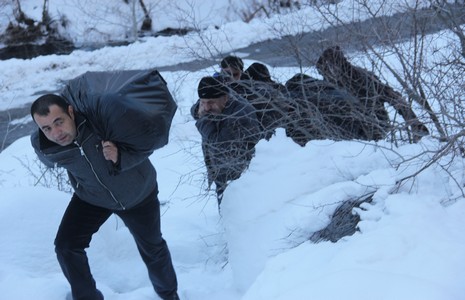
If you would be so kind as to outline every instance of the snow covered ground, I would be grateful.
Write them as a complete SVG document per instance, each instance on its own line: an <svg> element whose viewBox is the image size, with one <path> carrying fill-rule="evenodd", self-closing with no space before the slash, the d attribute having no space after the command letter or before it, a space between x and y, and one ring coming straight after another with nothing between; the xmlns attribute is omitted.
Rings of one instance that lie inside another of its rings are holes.
<svg viewBox="0 0 465 300"><path fill-rule="evenodd" d="M448 170L440 167L451 158L445 158L396 190L396 181L417 171L430 157L423 150L439 148L440 144L429 136L416 145L402 145L397 148L386 142L377 143L313 141L302 149L280 131L269 141L261 141L248 171L228 188L219 215L215 197L205 191L204 168L199 135L189 114L190 107L196 100L196 90L199 79L215 70L216 66L207 66L199 72L164 72L164 76L179 106L171 131L170 144L152 154L151 159L157 169L162 207L162 230L170 248L178 277L181 300L259 300L316 299L465 300L465 202L460 188L464 182L464 161L456 158ZM56 261L52 239L71 195L36 180L42 175L27 136L0 152L0 300L63 300L69 289ZM105 48L94 52L76 51L67 56L51 56L25 60L0 61L0 111L30 103L39 91L59 89L65 81L88 71L153 68L195 59L185 51L187 45L199 45L199 36L149 38L126 47ZM112 217L94 237L88 252L91 265L98 286L109 300L140 300L157 298L130 235L118 217ZM375 191L373 202L356 211L360 214L359 232L336 242L309 243L309 235L327 225L340 201ZM268 19L245 24L222 16L225 21L221 31L210 27L205 34L219 39L228 52L271 34ZM276 68L271 70L274 78L282 82L299 70ZM434 38L438 46L450 45L449 35L441 35ZM72 1L51 1L51 9ZM223 44L224 32L232 33ZM312 23L318 26L315 12ZM214 1L216 6L228 1ZM247 66L253 62L244 57ZM213 24L220 18L210 18ZM348 8L352 1L345 1ZM198 47L199 52L208 50Z"/></svg>

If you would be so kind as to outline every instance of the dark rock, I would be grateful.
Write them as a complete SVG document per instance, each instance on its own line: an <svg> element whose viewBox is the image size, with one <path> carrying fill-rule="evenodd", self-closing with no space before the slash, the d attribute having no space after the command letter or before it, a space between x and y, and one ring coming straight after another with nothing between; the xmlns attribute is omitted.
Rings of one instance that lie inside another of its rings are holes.
<svg viewBox="0 0 465 300"><path fill-rule="evenodd" d="M34 58L38 56L56 54L68 54L75 50L73 43L65 39L61 39L49 38L46 42L42 44L32 43L27 43L7 46L7 47L0 49L0 60L5 60L13 58L26 59Z"/></svg>
<svg viewBox="0 0 465 300"><path fill-rule="evenodd" d="M155 32L154 35L155 37L160 36L171 36L175 35L182 36L192 31L192 29L186 28L173 28L169 27L162 30Z"/></svg>
<svg viewBox="0 0 465 300"><path fill-rule="evenodd" d="M336 209L332 217L330 224L325 228L312 234L310 238L311 242L317 243L323 241L327 241L336 242L343 237L353 235L357 230L358 232L357 226L360 220L360 216L353 213L353 207L359 207L363 203L370 203L372 200L374 192L369 195L361 197L356 199L351 199L344 202Z"/></svg>

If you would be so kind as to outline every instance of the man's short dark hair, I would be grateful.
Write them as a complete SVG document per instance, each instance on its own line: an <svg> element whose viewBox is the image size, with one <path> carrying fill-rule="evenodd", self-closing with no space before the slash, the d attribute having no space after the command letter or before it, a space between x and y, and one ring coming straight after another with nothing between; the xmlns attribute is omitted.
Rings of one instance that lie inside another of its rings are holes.
<svg viewBox="0 0 465 300"><path fill-rule="evenodd" d="M241 71L243 71L244 67L244 64L242 59L236 56L229 55L229 56L224 57L220 64L220 67L223 69L228 68L232 68L237 69Z"/></svg>
<svg viewBox="0 0 465 300"><path fill-rule="evenodd" d="M63 111L64 112L68 114L68 110L69 104L64 98L58 95L52 94L45 94L35 100L31 106L31 111L30 109L31 116L34 120L34 114L38 114L40 116L47 116L50 112L50 111L49 107L52 105L56 105L60 107Z"/></svg>

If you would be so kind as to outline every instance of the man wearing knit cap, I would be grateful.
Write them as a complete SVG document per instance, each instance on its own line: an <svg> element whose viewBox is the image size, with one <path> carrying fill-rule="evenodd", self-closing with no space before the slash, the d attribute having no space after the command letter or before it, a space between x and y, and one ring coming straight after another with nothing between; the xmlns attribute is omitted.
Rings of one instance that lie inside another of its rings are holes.
<svg viewBox="0 0 465 300"><path fill-rule="evenodd" d="M191 113L196 121L196 126L202 137L202 149L207 170L209 187L215 183L218 202L220 206L224 191L229 182L239 178L247 168L255 152L255 146L261 137L260 126L256 116L256 111L245 99L231 96L226 84L227 78L219 76L216 77L203 77L200 81L198 87L199 100L192 106Z"/></svg>
<svg viewBox="0 0 465 300"><path fill-rule="evenodd" d="M221 113L225 107L228 99L229 90L225 83L226 78L220 77L205 77L199 82L198 91L198 95L200 100L198 113L200 117L201 117L208 113L217 114Z"/></svg>

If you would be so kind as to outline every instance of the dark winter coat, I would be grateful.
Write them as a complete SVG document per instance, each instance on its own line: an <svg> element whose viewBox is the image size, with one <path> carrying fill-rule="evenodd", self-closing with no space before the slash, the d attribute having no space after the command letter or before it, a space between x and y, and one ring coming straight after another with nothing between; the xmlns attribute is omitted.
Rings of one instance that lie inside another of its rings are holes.
<svg viewBox="0 0 465 300"><path fill-rule="evenodd" d="M255 110L246 100L239 98L230 97L221 115L208 114L199 118L198 113L199 101L192 106L191 111L192 116L196 119L196 126L202 137L202 146L205 162L207 168L209 183L215 182L217 186L224 186L228 181L238 179L247 168L255 152L255 146L261 137L261 133Z"/></svg>
<svg viewBox="0 0 465 300"><path fill-rule="evenodd" d="M289 108L289 98L286 90L284 86L272 81L244 80L240 80L229 83L233 95L247 99L250 104L255 108L258 120L265 139L269 140L272 136L277 128L284 128L287 121Z"/></svg>
<svg viewBox="0 0 465 300"><path fill-rule="evenodd" d="M128 209L134 207L144 199L157 187L156 172L148 157L152 152L132 151L124 147L118 147L119 157L118 165L114 166L112 162L105 159L102 150L102 140L92 128L89 121L79 114L75 114L78 133L74 144L62 146L48 140L39 128L31 137L32 145L40 160L49 167L59 166L67 169L72 188L80 199L94 205L114 210Z"/></svg>

